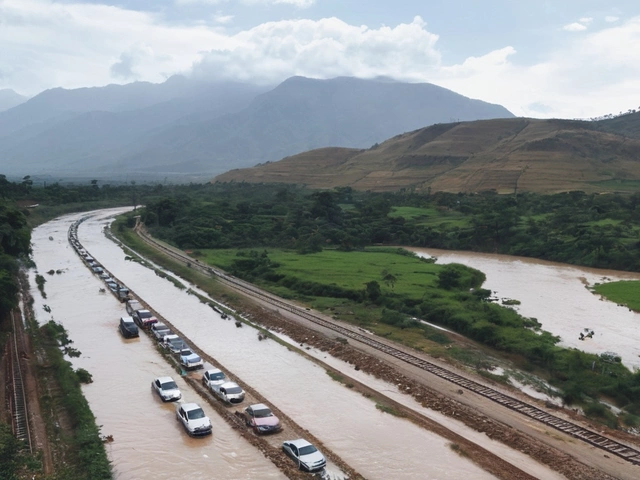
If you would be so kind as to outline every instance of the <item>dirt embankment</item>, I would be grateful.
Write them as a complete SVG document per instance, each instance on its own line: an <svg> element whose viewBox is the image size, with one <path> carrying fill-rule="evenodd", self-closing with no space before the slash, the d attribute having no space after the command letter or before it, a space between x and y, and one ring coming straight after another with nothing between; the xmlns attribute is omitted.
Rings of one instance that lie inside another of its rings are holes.
<svg viewBox="0 0 640 480"><path fill-rule="evenodd" d="M319 334L282 317L273 311L252 303L248 302L237 306L245 316L271 330L282 332L299 343L311 346L349 363L356 368L397 386L401 390L413 396L422 406L434 410L463 422L467 426L519 451L571 479L579 480L614 479L615 477L576 461L573 457L474 410L450 397L444 395L406 376L389 364L374 356L362 352L350 345ZM523 478L534 478L527 474L487 452L484 448L457 435L439 424L428 419L397 403L385 398L384 402L409 419L449 440L481 467L500 478L510 479ZM351 379L348 382L365 395L375 398L379 393Z"/></svg>

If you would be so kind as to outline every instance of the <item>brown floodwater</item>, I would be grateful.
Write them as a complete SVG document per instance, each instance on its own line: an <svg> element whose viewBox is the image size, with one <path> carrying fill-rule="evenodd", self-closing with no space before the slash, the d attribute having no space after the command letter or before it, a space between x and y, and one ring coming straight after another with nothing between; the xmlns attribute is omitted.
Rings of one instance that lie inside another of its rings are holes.
<svg viewBox="0 0 640 480"><path fill-rule="evenodd" d="M420 255L437 257L437 263L459 263L481 270L487 276L483 288L491 289L496 297L520 300L521 304L513 308L526 317L534 317L542 324L542 328L561 338L561 345L575 348L592 353L614 352L622 358L622 362L629 368L640 368L640 314L631 311L627 308L605 300L589 290L589 286L615 280L640 280L639 273L593 269L522 257L429 249L410 249ZM594 331L593 337L580 340L580 333L586 334Z"/></svg>
<svg viewBox="0 0 640 480"><path fill-rule="evenodd" d="M103 284L84 265L67 241L67 231L71 221L80 216L74 215L42 225L33 232L33 257L40 273L47 279L45 290L47 298L43 299L36 288L32 293L35 299L34 308L39 322L44 323L52 318L64 325L73 341L73 347L83 352L80 358L71 359L75 368L86 368L93 376L94 383L82 387L104 435L112 435L114 441L105 445L117 479L226 478L230 479L287 478L256 449L237 434L234 430L200 399L159 354L149 338L144 335L137 339L125 340L117 330L119 316L125 315L123 306L112 295L98 293ZM183 400L199 402L212 421L214 435L204 438L190 438L175 418L175 404L162 402L150 388L153 377L171 375L177 382L183 394ZM63 270L60 274L49 275L44 272L51 270ZM44 305L50 306L51 314L44 311ZM33 271L30 285L35 285Z"/></svg>
<svg viewBox="0 0 640 480"><path fill-rule="evenodd" d="M66 240L68 225L82 215L71 215L38 227L33 234L34 258L39 270L47 279L45 300L34 290L39 321L44 322L51 316L65 326L83 356L73 360L74 366L86 368L93 374L94 382L83 389L105 435L113 435L115 441L107 446L118 478L281 478L281 473L254 448L240 438L213 412L204 407L214 426L214 435L206 439L191 439L181 429L175 418L173 405L162 404L150 391L150 382L157 375L172 375L180 384L186 401L198 401L197 395L184 384L157 353L149 339L123 340L116 330L117 320L125 311L111 294L98 294L102 282L85 267ZM124 260L125 252L101 233L109 214L103 211L79 226L78 237L85 248L115 276L126 284L199 346L260 392L273 404L311 432L361 474L370 479L486 479L494 477L453 451L446 440L403 419L381 412L372 401L332 380L321 367L276 342L260 342L252 328L235 328L234 322L224 320L210 308L138 263ZM63 273L50 276L43 273L51 269L62 269ZM43 304L51 306L51 315L43 311ZM282 440L288 439L283 431Z"/></svg>

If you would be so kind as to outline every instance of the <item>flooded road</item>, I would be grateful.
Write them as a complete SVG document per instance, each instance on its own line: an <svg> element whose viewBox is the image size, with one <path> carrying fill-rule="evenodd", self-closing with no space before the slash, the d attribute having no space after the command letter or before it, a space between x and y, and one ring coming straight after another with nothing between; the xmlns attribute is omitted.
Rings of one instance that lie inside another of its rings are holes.
<svg viewBox="0 0 640 480"><path fill-rule="evenodd" d="M617 353L628 368L640 368L640 315L616 304L602 299L588 290L587 286L614 280L640 280L639 273L591 269L527 258L467 252L453 252L441 250L409 248L422 256L432 256L438 259L437 263L460 263L480 270L486 274L486 281L483 287L492 290L497 297L515 299L522 303L515 309L525 317L534 317L542 324L542 328L561 338L561 345L576 348L587 352L599 354L609 351ZM593 338L579 340L580 333L586 333L593 330Z"/></svg>
<svg viewBox="0 0 640 480"><path fill-rule="evenodd" d="M198 345L266 397L269 401L312 433L368 479L452 479L464 477L479 480L493 477L453 451L446 440L403 419L381 412L372 401L332 380L321 367L276 342L260 342L254 329L236 327L233 321L224 320L210 308L135 262L125 261L123 251L101 233L105 215L86 221L78 229L78 238L86 249L114 275L126 284ZM115 441L108 446L119 478L144 478L156 474L156 466L162 478L184 475L194 478L210 478L215 470L215 478L277 478L280 474L252 447L243 445L208 411L214 425L214 437L201 441L188 439L173 417L173 408L162 404L151 394L149 384L154 375L173 374L146 337L130 343L124 342L116 331L116 321L124 308L110 295L99 295L100 281L89 272L66 242L66 230L74 217L43 225L34 234L34 257L41 273L51 269L69 269L62 274L47 278L47 299L41 302L51 306L54 318L64 324L82 355L74 364L87 369L94 375L94 383L86 387L85 391L104 434L113 434ZM186 400L198 400L185 385ZM39 305L36 310L44 313L41 322L49 318ZM282 440L289 439L283 431Z"/></svg>
<svg viewBox="0 0 640 480"><path fill-rule="evenodd" d="M117 479L169 479L182 478L275 479L286 478L272 463L233 430L201 400L159 354L149 338L143 335L138 339L124 340L117 330L118 318L125 314L123 306L112 295L97 293L105 285L87 269L66 240L70 223L82 215L74 215L42 225L33 231L33 257L39 273L46 278L46 300L35 287L31 293L35 299L34 308L39 324L45 323L51 318L64 325L73 341L73 347L83 352L81 357L72 359L75 368L86 368L93 376L94 383L84 386L84 392L104 435L113 435L114 442L105 445ZM163 404L150 388L153 377L171 375L178 383L185 401L194 401L201 404L213 423L213 435L206 438L189 438L175 418L175 403ZM61 270L60 274L48 275L45 271ZM33 270L29 281L35 286ZM45 304L52 310L50 314L44 310Z"/></svg>

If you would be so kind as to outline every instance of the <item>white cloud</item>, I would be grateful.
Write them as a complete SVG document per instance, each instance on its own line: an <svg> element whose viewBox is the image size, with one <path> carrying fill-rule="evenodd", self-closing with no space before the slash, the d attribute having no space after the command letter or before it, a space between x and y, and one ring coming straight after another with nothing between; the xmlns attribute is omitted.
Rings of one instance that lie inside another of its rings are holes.
<svg viewBox="0 0 640 480"><path fill-rule="evenodd" d="M563 30L571 32L583 31L587 29L587 26L581 23L573 22L575 23L568 24L563 26Z"/></svg>
<svg viewBox="0 0 640 480"><path fill-rule="evenodd" d="M279 4L290 5L294 6L298 8L307 8L315 4L316 0L240 0L241 3L250 4L256 4L275 5Z"/></svg>
<svg viewBox="0 0 640 480"><path fill-rule="evenodd" d="M568 24L563 26L563 30L571 32L575 32L582 31L586 30L593 21L593 17L582 17L576 22Z"/></svg>
<svg viewBox="0 0 640 480"><path fill-rule="evenodd" d="M374 28L349 24L337 18L290 20L266 23L231 35L219 29L225 19L221 13L217 24L185 25L168 24L160 15L95 4L58 3L51 0L0 0L2 4L2 25L0 32L0 88L10 88L31 95L55 86L71 88L129 81L135 79L158 82L175 73L193 72L196 76L275 83L293 75L326 78L342 75L368 78L382 76L413 82L432 82L470 97L504 105L519 116L590 117L637 107L640 103L640 49L630 48L640 44L640 17L608 24L602 29L569 36L534 65L523 65L515 49L508 45L485 54L471 57L455 65L447 64L437 47L438 35L428 31L426 23L418 16L408 23Z"/></svg>
<svg viewBox="0 0 640 480"><path fill-rule="evenodd" d="M302 75L321 78L349 75L365 77L394 74L395 78L414 79L422 78L424 72L440 64L440 55L435 48L438 36L428 32L421 18L417 16L411 23L399 25L393 28L384 26L377 29L350 25L336 18L328 18L316 21L306 20L294 20L266 23L233 36L228 48L216 48L205 54L202 61L194 67L194 74L204 76L215 75L219 77L247 80L259 80L265 83L272 83L294 75Z"/></svg>
<svg viewBox="0 0 640 480"><path fill-rule="evenodd" d="M609 23L614 23L618 21L619 19L619 17L615 16L606 16L605 19L606 22Z"/></svg>
<svg viewBox="0 0 640 480"><path fill-rule="evenodd" d="M465 95L504 105L517 115L568 118L586 118L628 110L640 106L640 50L621 46L640 44L640 16L623 23L575 38L569 44L559 47L542 62L527 66L508 61L515 53L503 49L478 58L468 59L462 65L440 68L434 82ZM545 105L543 112L538 105Z"/></svg>
<svg viewBox="0 0 640 480"><path fill-rule="evenodd" d="M6 85L28 94L34 94L46 88L61 86L69 88L107 84L115 80L122 81L127 73L148 81L162 81L168 74L188 70L200 57L200 52L225 43L229 38L205 26L165 26L159 17L149 13L139 12L106 5L56 3L50 0L2 0L2 26L0 30L0 70L7 72L0 82L0 88Z"/></svg>
<svg viewBox="0 0 640 480"><path fill-rule="evenodd" d="M223 3L226 3L230 0L175 0L175 4L180 5L215 5Z"/></svg>
<svg viewBox="0 0 640 480"><path fill-rule="evenodd" d="M307 8L315 4L316 0L239 0L239 3L247 5L254 5L258 4L267 5L276 5L278 4L291 5L298 8ZM226 3L230 0L175 0L176 5L195 5L199 4L208 5L214 5Z"/></svg>
<svg viewBox="0 0 640 480"><path fill-rule="evenodd" d="M233 15L225 15L221 13L217 13L212 17L214 21L215 22L222 25L226 25L231 23L233 21L234 17Z"/></svg>

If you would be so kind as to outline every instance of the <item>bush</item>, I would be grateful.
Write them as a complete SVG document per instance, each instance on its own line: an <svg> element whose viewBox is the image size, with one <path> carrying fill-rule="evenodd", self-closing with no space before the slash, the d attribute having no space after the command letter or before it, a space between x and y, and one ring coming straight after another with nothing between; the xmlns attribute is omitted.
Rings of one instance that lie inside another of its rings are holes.
<svg viewBox="0 0 640 480"><path fill-rule="evenodd" d="M75 372L77 376L80 383L88 384L93 382L92 377L92 376L86 369L80 368L75 371Z"/></svg>

